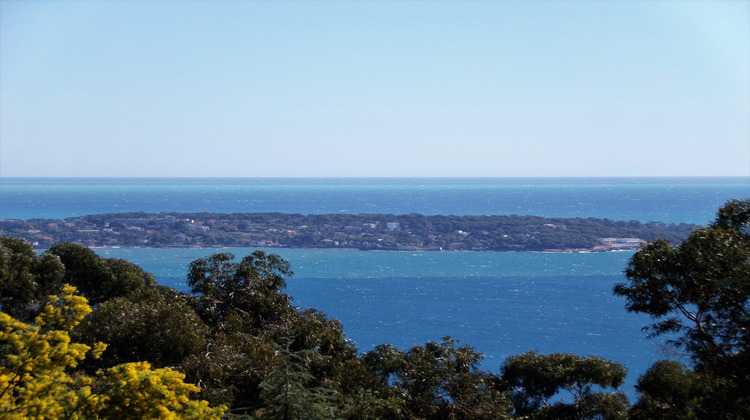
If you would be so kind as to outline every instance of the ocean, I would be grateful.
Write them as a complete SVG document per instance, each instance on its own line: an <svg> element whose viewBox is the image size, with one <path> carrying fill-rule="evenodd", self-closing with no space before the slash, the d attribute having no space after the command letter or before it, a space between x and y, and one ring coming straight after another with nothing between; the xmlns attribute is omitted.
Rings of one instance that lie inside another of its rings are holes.
<svg viewBox="0 0 750 420"><path fill-rule="evenodd" d="M485 356L483 368L496 371L507 356L534 350L544 353L571 352L583 355L597 355L624 363L633 372L642 373L655 361L663 357L658 347L664 343L647 340L641 330L649 317L626 313L623 300L612 295L612 286L623 279L622 272L632 252L585 253L479 252L422 252L268 248L262 250L280 255L292 264L295 275L287 280L287 293L291 295L295 306L316 308L342 321L347 337L355 342L360 351L372 350L378 344L390 343L404 349L448 336L473 346ZM189 262L216 252L230 252L237 256L247 255L251 248L194 249L112 248L95 250L101 255L138 262L145 270L155 275L159 282L187 292L185 276Z"/></svg>
<svg viewBox="0 0 750 420"><path fill-rule="evenodd" d="M483 369L497 372L505 357L537 349L540 353L565 352L599 356L624 363L630 372L622 389L634 400L636 379L656 360L681 357L665 351L663 341L647 339L641 328L650 322L647 316L626 313L623 299L612 296L613 285L624 280L623 272L632 252L586 253L396 252L277 248L264 250L279 254L290 262L295 275L286 282L295 306L314 307L341 321L347 337L363 352L386 342L405 349L447 335L484 353ZM731 198L750 198L750 178L525 178L491 179L90 179L0 178L0 219L63 218L89 214L138 211L153 212L275 212L313 214L337 213L442 214L465 215L513 214L552 217L591 217L648 222L710 224L718 207ZM189 261L218 252L231 252L241 257L253 249L181 249L113 248L95 250L102 256L129 259L155 275L160 283L186 291L185 277Z"/></svg>
<svg viewBox="0 0 750 420"><path fill-rule="evenodd" d="M729 199L750 196L750 178L415 178L342 179L338 178L287 179L263 178L240 179L204 178L187 179L99 178L0 178L0 218L9 219L47 218L60 219L88 214L119 212L274 212L309 214L352 213L475 215L531 215L547 217L591 217L630 221L705 224L712 219L717 208Z"/></svg>

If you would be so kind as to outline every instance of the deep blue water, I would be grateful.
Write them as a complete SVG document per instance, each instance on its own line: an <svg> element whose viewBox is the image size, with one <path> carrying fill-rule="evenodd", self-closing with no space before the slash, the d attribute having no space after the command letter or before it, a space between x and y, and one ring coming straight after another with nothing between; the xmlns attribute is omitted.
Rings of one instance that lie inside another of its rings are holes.
<svg viewBox="0 0 750 420"><path fill-rule="evenodd" d="M572 352L583 355L594 354L624 363L630 371L624 390L634 399L633 383L653 362L667 356L658 341L646 340L640 328L649 322L648 317L625 313L623 300L612 296L613 285L624 280L623 271L631 253L564 254L456 252L368 252L364 251L271 249L291 262L295 276L287 281L295 305L317 308L342 321L347 337L355 341L359 349L366 352L378 344L389 343L405 348L449 335L485 354L484 369L496 371L507 356L535 349L543 353ZM552 217L595 217L611 219L706 224L712 221L717 208L731 198L750 198L750 178L454 179L0 179L0 219L61 218L100 213L135 211L213 212L362 213L483 215L488 214L525 214ZM129 259L155 275L158 282L184 290L188 262L221 250L124 248L96 250L103 256ZM239 257L252 249L231 249Z"/></svg>
<svg viewBox="0 0 750 420"><path fill-rule="evenodd" d="M624 363L631 372L623 388L633 398L635 381L652 363L668 356L659 349L660 341L647 340L641 330L649 317L626 313L623 299L612 296L612 286L623 279L622 270L633 252L565 254L559 253L422 252L364 252L351 250L291 249L265 249L290 260L295 275L287 281L287 290L296 306L316 308L341 321L347 337L353 340L361 351L370 351L376 344L391 343L403 349L448 335L474 347L486 356L481 368L497 372L507 356L534 350L544 353L569 352L585 355L596 355ZM186 291L185 276L189 262L216 252L231 252L237 256L244 256L253 250L248 248L204 249L168 249L126 248L95 250L102 256L128 259L137 263L156 276L159 282Z"/></svg>

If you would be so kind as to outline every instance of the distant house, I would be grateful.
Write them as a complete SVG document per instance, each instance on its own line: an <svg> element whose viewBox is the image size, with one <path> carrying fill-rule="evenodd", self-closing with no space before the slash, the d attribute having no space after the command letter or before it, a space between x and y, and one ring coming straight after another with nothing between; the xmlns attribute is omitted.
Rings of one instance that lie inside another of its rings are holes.
<svg viewBox="0 0 750 420"><path fill-rule="evenodd" d="M638 248L642 246L645 241L641 239L637 238L601 238L600 240L603 245L608 247L615 248Z"/></svg>

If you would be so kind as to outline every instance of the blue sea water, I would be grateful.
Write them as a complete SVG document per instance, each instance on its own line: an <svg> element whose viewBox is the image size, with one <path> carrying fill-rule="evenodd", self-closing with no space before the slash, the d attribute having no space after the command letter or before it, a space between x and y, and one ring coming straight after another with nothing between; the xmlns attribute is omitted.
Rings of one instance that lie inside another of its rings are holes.
<svg viewBox="0 0 750 420"><path fill-rule="evenodd" d="M116 212L276 212L310 214L336 213L437 214L470 215L509 214L554 217L593 217L617 220L659 221L667 223L709 223L718 207L731 198L750 197L750 178L503 178L329 179L228 179L98 178L90 179L68 178L0 178L0 218L63 218L90 214Z"/></svg>
<svg viewBox="0 0 750 420"><path fill-rule="evenodd" d="M317 308L342 321L347 336L364 352L378 344L389 343L405 348L449 335L485 354L482 368L497 372L505 357L534 349L543 353L572 352L583 355L594 354L624 363L630 371L623 389L633 398L635 380L656 360L673 356L663 352L661 341L647 340L640 329L649 322L648 317L625 312L623 299L612 296L613 285L624 280L623 271L632 252L575 254L455 252L375 252L340 250L268 249L289 260L296 275L287 281L294 305ZM749 178L424 179L35 179L0 178L0 219L63 218L89 214L134 211L159 212L277 212L311 214L335 213L450 214L460 215L525 214L552 217L592 217L627 220L706 224L712 220L718 207L731 198L750 198ZM172 249L122 248L95 250L103 256L129 259L155 275L160 283L184 290L188 262L215 252L229 251L242 257L252 249Z"/></svg>
<svg viewBox="0 0 750 420"><path fill-rule="evenodd" d="M653 362L671 356L661 350L662 341L647 340L641 329L650 320L646 316L627 313L624 309L625 300L612 295L612 285L623 280L622 271L633 252L572 253L418 252L334 250L314 249L278 249L264 249L278 254L292 263L295 275L287 280L287 290L296 306L316 308L341 321L347 337L355 342L360 351L369 351L379 344L389 343L405 349L449 336L474 347L485 356L482 368L496 373L507 356L534 350L544 353L569 352L581 355L596 355L623 363L630 373L622 389L633 398L635 381ZM116 248L96 250L101 256L131 260L155 275L160 283L186 291L185 276L189 262L216 252L230 252L237 256L245 256L254 250L248 248L182 249Z"/></svg>

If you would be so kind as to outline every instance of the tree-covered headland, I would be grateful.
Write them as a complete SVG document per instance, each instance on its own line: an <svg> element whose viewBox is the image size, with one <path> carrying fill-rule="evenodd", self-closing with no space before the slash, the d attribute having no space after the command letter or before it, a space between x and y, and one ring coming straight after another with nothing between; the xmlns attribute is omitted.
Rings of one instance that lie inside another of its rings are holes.
<svg viewBox="0 0 750 420"><path fill-rule="evenodd" d="M46 249L55 243L69 242L92 247L121 246L138 247L253 247L326 248L352 248L364 250L419 250L556 251L635 249L641 246L642 242L663 238L673 242L680 242L699 226L687 224L666 224L658 222L620 221L591 218L546 218L534 216L472 216L360 214L335 214L309 215L274 213L117 213L84 216L65 219L0 220L0 236L24 237L37 248Z"/></svg>
<svg viewBox="0 0 750 420"><path fill-rule="evenodd" d="M721 208L714 223L696 231L680 244L654 240L635 253L626 270L626 281L615 286L614 293L626 299L625 310L650 314L654 323L645 327L652 336L671 334L673 348L687 356L691 362L658 361L637 381L638 400L630 402L618 389L626 375L626 366L594 356L528 353L509 357L496 373L479 369L482 355L469 346L448 337L406 350L385 344L363 354L345 337L342 325L319 311L291 306L291 297L284 292L286 279L293 275L290 264L277 256L258 251L239 259L221 252L191 262L187 280L192 292L184 293L156 284L152 276L128 261L103 258L81 245L60 242L39 255L25 239L0 237L0 418L117 418L380 419L750 419L750 200L729 202Z"/></svg>

